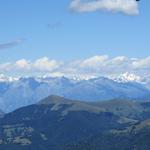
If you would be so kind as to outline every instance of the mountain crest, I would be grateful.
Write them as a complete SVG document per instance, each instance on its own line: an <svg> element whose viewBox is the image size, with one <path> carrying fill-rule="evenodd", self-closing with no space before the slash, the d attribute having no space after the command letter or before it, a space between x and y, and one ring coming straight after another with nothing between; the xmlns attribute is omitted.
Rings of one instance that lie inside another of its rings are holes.
<svg viewBox="0 0 150 150"><path fill-rule="evenodd" d="M38 104L43 104L47 105L51 104L55 104L62 103L60 104L65 103L70 103L71 101L70 100L63 97L54 95L51 95L47 97L39 102Z"/></svg>

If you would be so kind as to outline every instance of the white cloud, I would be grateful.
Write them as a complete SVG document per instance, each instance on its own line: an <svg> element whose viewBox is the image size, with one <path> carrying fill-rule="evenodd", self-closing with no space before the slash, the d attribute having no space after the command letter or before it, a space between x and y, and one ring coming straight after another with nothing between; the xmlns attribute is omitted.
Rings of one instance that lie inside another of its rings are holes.
<svg viewBox="0 0 150 150"><path fill-rule="evenodd" d="M136 0L88 0L83 2L83 0L72 0L71 4L70 5L70 9L74 11L81 12L91 12L99 10L114 12L119 12L129 15L135 15L139 14L138 3Z"/></svg>
<svg viewBox="0 0 150 150"><path fill-rule="evenodd" d="M45 57L38 59L32 62L25 59L21 59L16 61L17 62L12 63L8 62L6 63L0 64L0 73L4 73L8 74L7 73L19 74L23 75L22 74L26 75L31 74L35 74L42 73L51 72L58 68L58 67L62 65L62 62L61 62L54 60L50 60L49 58Z"/></svg>
<svg viewBox="0 0 150 150"><path fill-rule="evenodd" d="M133 62L133 67L137 69L146 69L150 70L150 56L143 59L140 59Z"/></svg>
<svg viewBox="0 0 150 150"><path fill-rule="evenodd" d="M88 68L98 67L102 66L104 62L108 60L108 56L107 55L104 55L100 56L95 56L87 59L83 61L80 65L82 67L90 67Z"/></svg>
<svg viewBox="0 0 150 150"><path fill-rule="evenodd" d="M11 70L12 64L10 63L2 63L4 64L0 64L0 72L9 72Z"/></svg>
<svg viewBox="0 0 150 150"><path fill-rule="evenodd" d="M33 65L34 68L38 71L45 71L43 72L47 71L45 72L50 71L51 71L57 68L61 65L61 62L57 62L56 60L50 60L50 59L46 57L42 57L44 58L41 58L35 61Z"/></svg>
<svg viewBox="0 0 150 150"><path fill-rule="evenodd" d="M66 76L70 77L77 76L89 78L89 77L104 76L109 76L123 74L127 72L139 75L150 75L150 56L143 58L130 58L123 56L119 56L111 58L109 56L105 55L98 55L86 59L80 60L71 61L69 62L61 61L50 59L46 57L41 58L34 61L27 60L25 59L21 59L13 63L12 62L8 62L1 64L0 65L0 74L9 74L14 75L14 74L27 76L30 75L43 75L62 76Z"/></svg>
<svg viewBox="0 0 150 150"><path fill-rule="evenodd" d="M29 70L31 66L30 65L30 64L27 60L23 59L16 61L15 66L16 64L16 68L21 69Z"/></svg>

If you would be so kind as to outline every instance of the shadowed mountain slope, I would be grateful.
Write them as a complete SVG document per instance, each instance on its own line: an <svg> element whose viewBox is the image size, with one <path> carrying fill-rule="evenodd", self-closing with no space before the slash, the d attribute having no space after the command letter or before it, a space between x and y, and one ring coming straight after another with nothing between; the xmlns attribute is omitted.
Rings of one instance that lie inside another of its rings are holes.
<svg viewBox="0 0 150 150"><path fill-rule="evenodd" d="M36 104L21 108L11 113L6 114L4 118L0 120L0 146L3 150L11 148L12 150L21 149L26 148L24 149L40 150L47 149L48 147L52 150L61 150L63 146L73 142L82 140L92 136L98 133L102 133L108 130L113 129L122 129L132 122L131 120L129 121L121 122L122 118L110 112L108 112L101 108L96 106L91 105L87 103L77 101L73 101L60 97L54 96L50 96Z"/></svg>
<svg viewBox="0 0 150 150"><path fill-rule="evenodd" d="M149 102L143 103L139 103L130 101L116 100L106 102L94 103L83 102L79 101L71 100L58 96L52 95L35 104L21 108L13 112L6 114L0 121L0 149L7 150L9 149L14 150L45 150L49 149L54 150L76 150L81 149L90 150L99 150L103 149L108 150L119 150L120 146L124 146L124 150L133 148L134 144L141 138L144 145L147 138L147 134L150 135L149 128L149 114L150 108ZM133 143L130 143L131 138L134 138ZM140 138L137 139L136 135L140 135ZM117 148L117 143L119 144ZM132 114L130 118L130 114ZM97 149L101 147L101 149Z"/></svg>
<svg viewBox="0 0 150 150"><path fill-rule="evenodd" d="M0 110L0 118L4 116L4 112Z"/></svg>

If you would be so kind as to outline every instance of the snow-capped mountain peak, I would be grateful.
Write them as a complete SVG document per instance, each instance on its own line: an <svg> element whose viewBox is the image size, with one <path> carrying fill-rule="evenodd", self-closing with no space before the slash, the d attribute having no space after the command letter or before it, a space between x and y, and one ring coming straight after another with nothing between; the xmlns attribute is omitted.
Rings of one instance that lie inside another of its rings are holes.
<svg viewBox="0 0 150 150"><path fill-rule="evenodd" d="M121 74L116 76L111 76L110 78L114 80L114 81L121 82L125 82L123 83L130 82L136 82L141 83L141 79L142 80L140 76L136 75L135 74L126 72L126 73Z"/></svg>
<svg viewBox="0 0 150 150"><path fill-rule="evenodd" d="M5 74L0 74L0 82L11 82L19 80L19 78L17 77L12 77L3 75Z"/></svg>

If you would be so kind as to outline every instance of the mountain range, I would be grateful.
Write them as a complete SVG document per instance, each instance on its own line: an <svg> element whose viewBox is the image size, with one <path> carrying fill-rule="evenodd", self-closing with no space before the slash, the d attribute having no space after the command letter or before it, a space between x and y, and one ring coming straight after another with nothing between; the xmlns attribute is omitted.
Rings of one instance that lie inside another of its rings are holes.
<svg viewBox="0 0 150 150"><path fill-rule="evenodd" d="M4 113L4 112L0 110L0 118L3 117Z"/></svg>
<svg viewBox="0 0 150 150"><path fill-rule="evenodd" d="M149 150L150 145L149 140L150 142L150 102L137 102L129 100L114 100L99 102L87 102L72 100L57 96L52 95L35 104L23 107L16 110L10 113L4 115L0 120L0 149L7 150L49 150L102 150L127 150L131 149L142 150Z"/></svg>
<svg viewBox="0 0 150 150"><path fill-rule="evenodd" d="M55 95L66 97L66 98L79 100L92 102L95 101L99 101L115 99L120 99L143 100L149 100L150 98L150 93L149 82L143 81L140 82L132 79L133 80L123 80L123 78L120 80L113 79L102 77L85 80L74 79L70 79L65 77L39 77L14 78L9 78L9 80L7 80L3 77L0 81L0 109L4 111L5 112L10 112L18 108L32 104L33 104L46 97L52 94Z"/></svg>

